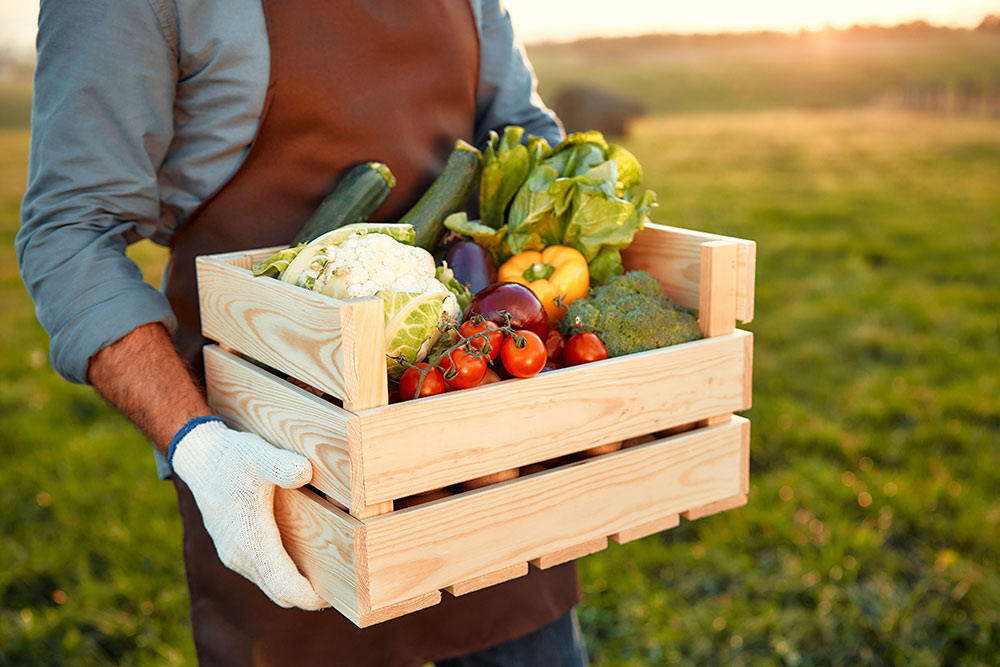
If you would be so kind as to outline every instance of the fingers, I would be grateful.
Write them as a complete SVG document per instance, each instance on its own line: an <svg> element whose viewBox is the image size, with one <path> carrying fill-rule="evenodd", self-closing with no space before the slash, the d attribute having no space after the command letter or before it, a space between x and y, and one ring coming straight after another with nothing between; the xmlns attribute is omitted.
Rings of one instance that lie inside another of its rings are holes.
<svg viewBox="0 0 1000 667"><path fill-rule="evenodd" d="M257 538L262 552L258 558L259 568L258 572L260 580L256 582L261 589L272 601L283 607L297 607L307 610L317 610L331 606L316 593L309 581L298 571L297 567L283 546L276 523L272 517L261 517Z"/></svg>
<svg viewBox="0 0 1000 667"><path fill-rule="evenodd" d="M261 441L264 446L259 448L258 454L254 458L258 473L264 481L288 489L298 488L310 482L312 478L312 466L308 459L294 452L276 448L265 442Z"/></svg>

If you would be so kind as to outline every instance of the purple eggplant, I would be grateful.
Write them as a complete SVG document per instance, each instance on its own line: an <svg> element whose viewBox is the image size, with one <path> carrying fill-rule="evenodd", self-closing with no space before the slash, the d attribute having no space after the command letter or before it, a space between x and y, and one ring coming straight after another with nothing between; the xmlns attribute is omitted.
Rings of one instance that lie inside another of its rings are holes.
<svg viewBox="0 0 1000 667"><path fill-rule="evenodd" d="M545 342L549 331L549 320L543 305L529 288L518 283L508 282L502 282L489 285L475 294L464 312L463 321L467 320L473 315L477 314L502 326L506 321L503 311L510 313L510 324L515 329L525 329L533 331Z"/></svg>
<svg viewBox="0 0 1000 667"><path fill-rule="evenodd" d="M471 292L475 294L496 280L496 267L490 255L483 247L472 241L463 240L455 244L447 254L446 261L454 276L462 284L468 283Z"/></svg>

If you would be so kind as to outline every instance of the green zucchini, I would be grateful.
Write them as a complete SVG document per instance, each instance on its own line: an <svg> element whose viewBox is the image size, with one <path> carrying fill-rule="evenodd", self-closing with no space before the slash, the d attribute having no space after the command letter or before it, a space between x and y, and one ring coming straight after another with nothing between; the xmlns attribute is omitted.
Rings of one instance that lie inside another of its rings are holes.
<svg viewBox="0 0 1000 667"><path fill-rule="evenodd" d="M326 233L348 224L365 221L387 198L390 190L396 183L394 176L386 165L380 162L369 162L360 164L351 169L337 184L333 192L325 198L300 230L292 242L293 246L303 242L309 242Z"/></svg>
<svg viewBox="0 0 1000 667"><path fill-rule="evenodd" d="M481 152L463 140L458 140L442 172L413 208L402 217L399 222L413 225L416 234L415 245L432 252L445 233L444 219L449 215L464 208L479 177L481 169Z"/></svg>

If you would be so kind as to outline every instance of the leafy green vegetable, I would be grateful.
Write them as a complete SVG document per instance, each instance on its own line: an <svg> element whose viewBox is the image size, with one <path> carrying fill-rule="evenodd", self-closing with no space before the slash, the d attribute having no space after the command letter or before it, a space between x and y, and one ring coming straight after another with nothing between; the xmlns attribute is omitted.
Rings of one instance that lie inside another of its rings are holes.
<svg viewBox="0 0 1000 667"><path fill-rule="evenodd" d="M306 245L306 243L297 244L299 245L282 250L268 258L254 265L252 270L255 277L264 276L271 276L276 277L286 270L289 265Z"/></svg>
<svg viewBox="0 0 1000 667"><path fill-rule="evenodd" d="M387 371L390 378L397 379L406 368L391 357L402 356L412 363L425 355L441 336L438 326L445 308L444 302L449 293L432 292L416 293L381 291L376 295L383 299L385 319L385 336L387 360Z"/></svg>
<svg viewBox="0 0 1000 667"><path fill-rule="evenodd" d="M654 192L648 190L637 193L643 172L636 158L623 147L608 143L599 131L573 133L551 150L543 139L529 137L525 145L512 146L512 142L522 137L523 129L508 127L497 150L497 138L494 133L486 153L490 161L481 183L481 206L482 222L468 221L467 217L453 218L446 226L451 230L471 238L488 249L498 265L512 255L527 250L541 250L550 245L568 245L581 251L588 261L592 285L598 285L623 272L619 250L631 243L635 233L647 223L649 210L656 205ZM497 215L508 207L507 191L516 182L517 186L506 215L506 227Z"/></svg>
<svg viewBox="0 0 1000 667"><path fill-rule="evenodd" d="M436 279L455 295L459 307L463 312L472 299L472 294L467 284L462 283L455 277L454 272L447 264L447 262L442 262L442 265L436 268Z"/></svg>
<svg viewBox="0 0 1000 667"><path fill-rule="evenodd" d="M525 129L517 126L508 126L505 130L502 140L495 131L490 131L488 144L483 154L482 162L483 166L480 181L480 213L483 224L494 229L500 228L504 223L504 219L508 205L527 175L531 166L531 160L528 148L520 143Z"/></svg>

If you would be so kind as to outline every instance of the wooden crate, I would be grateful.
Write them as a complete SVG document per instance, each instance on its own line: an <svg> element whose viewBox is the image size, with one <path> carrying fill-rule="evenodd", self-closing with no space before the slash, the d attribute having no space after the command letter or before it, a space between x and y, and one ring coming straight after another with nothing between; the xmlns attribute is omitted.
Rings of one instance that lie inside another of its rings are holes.
<svg viewBox="0 0 1000 667"><path fill-rule="evenodd" d="M204 335L220 343L204 348L208 394L213 410L237 428L253 431L275 445L304 454L314 465L313 488L276 492L275 511L287 549L321 596L362 627L438 603L442 590L456 596L526 574L529 565L544 568L605 548L609 538L621 543L675 526L681 517L692 519L745 504L748 490L749 422L731 413L751 407L752 334L735 329L735 322L753 319L754 242L650 224L622 255L627 268L646 270L660 278L668 295L698 310L704 340L388 406L381 300L338 301L274 280L252 278L249 266L275 252L275 248L201 257L197 261ZM512 470L524 471L519 477L469 491L469 481ZM287 381L285 374L341 400L343 408ZM625 439L628 447L588 458L584 450ZM422 495L444 487L457 493L419 504ZM273 373L247 361L240 352L266 365Z"/></svg>

